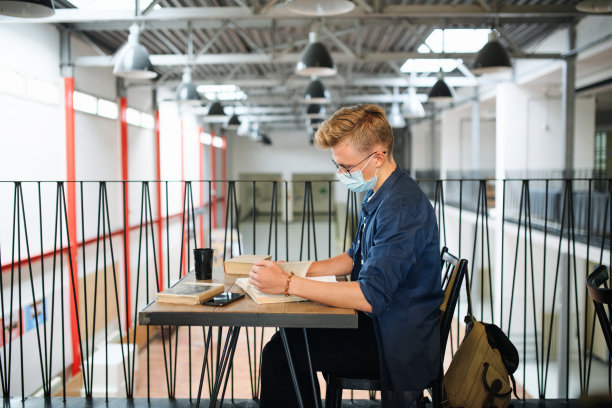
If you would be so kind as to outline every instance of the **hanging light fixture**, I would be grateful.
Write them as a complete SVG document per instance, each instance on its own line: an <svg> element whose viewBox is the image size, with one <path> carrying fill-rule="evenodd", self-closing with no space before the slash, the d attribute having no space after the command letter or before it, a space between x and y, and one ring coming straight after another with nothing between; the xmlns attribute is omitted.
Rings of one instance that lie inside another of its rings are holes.
<svg viewBox="0 0 612 408"><path fill-rule="evenodd" d="M411 119L417 118L421 118L425 116L425 110L416 93L416 87L410 87L408 91L408 98L404 102L402 106L402 110L405 117Z"/></svg>
<svg viewBox="0 0 612 408"><path fill-rule="evenodd" d="M322 105L318 104L309 104L307 108L306 116L309 118L317 118L324 119L326 115L326 111L324 107Z"/></svg>
<svg viewBox="0 0 612 408"><path fill-rule="evenodd" d="M438 74L438 80L431 89L428 95L428 102L447 102L453 100L453 93L450 87L445 83L442 69Z"/></svg>
<svg viewBox="0 0 612 408"><path fill-rule="evenodd" d="M140 30L137 24L133 23L130 27L130 31L127 42L120 48L116 55L113 73L116 76L128 79L153 79L158 75L154 70L150 61L149 54L145 47L139 42Z"/></svg>
<svg viewBox="0 0 612 408"><path fill-rule="evenodd" d="M579 2L576 6L576 10L587 13L607 13L612 12L612 0L585 0Z"/></svg>
<svg viewBox="0 0 612 408"><path fill-rule="evenodd" d="M323 121L323 119L319 118L309 118L311 119L307 119L307 126L308 126L313 129L317 130L319 128Z"/></svg>
<svg viewBox="0 0 612 408"><path fill-rule="evenodd" d="M191 67L185 67L181 83L176 91L176 99L178 103L189 105L198 105L201 100L200 96L195 85L192 81L192 71Z"/></svg>
<svg viewBox="0 0 612 408"><path fill-rule="evenodd" d="M303 101L307 103L314 104L329 104L331 101L330 95L320 80L314 78L309 84L306 90Z"/></svg>
<svg viewBox="0 0 612 408"><path fill-rule="evenodd" d="M211 105L206 116L207 116L207 119L214 120L224 120L226 116L225 112L223 107L219 101L214 101Z"/></svg>
<svg viewBox="0 0 612 408"><path fill-rule="evenodd" d="M353 2L346 0L287 0L285 4L286 9L297 14L312 16L329 16L342 14L350 12L355 8L355 4Z"/></svg>
<svg viewBox="0 0 612 408"><path fill-rule="evenodd" d="M296 73L303 76L310 76L314 75L319 76L329 76L334 75L338 72L336 66L326 47L319 41L317 32L313 30L309 34L309 43L303 52L296 66Z"/></svg>
<svg viewBox="0 0 612 408"><path fill-rule="evenodd" d="M404 128L406 125L406 121L400 112L400 107L398 102L393 102L392 105L391 110L388 116L387 115L387 120L391 128Z"/></svg>
<svg viewBox="0 0 612 408"><path fill-rule="evenodd" d="M225 127L226 129L231 130L236 130L240 127L241 123L241 122L236 114L234 112L230 118L228 122Z"/></svg>
<svg viewBox="0 0 612 408"><path fill-rule="evenodd" d="M0 0L0 15L4 15L13 17L28 18L39 18L51 16L55 14L54 4L53 0Z"/></svg>
<svg viewBox="0 0 612 408"><path fill-rule="evenodd" d="M477 75L480 75L488 73L498 73L508 71L512 69L512 65L508 53L498 40L497 31L493 30L489 34L488 41L478 53L474 62L472 72Z"/></svg>

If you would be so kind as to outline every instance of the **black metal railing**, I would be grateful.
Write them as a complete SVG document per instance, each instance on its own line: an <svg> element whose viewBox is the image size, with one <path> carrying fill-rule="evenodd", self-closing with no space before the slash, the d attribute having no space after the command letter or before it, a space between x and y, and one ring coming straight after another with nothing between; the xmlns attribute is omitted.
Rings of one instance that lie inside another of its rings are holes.
<svg viewBox="0 0 612 408"><path fill-rule="evenodd" d="M245 180L206 180L202 181L138 181L0 182L0 302L3 326L0 375L3 397L52 396L116 396L111 383L121 376L119 394L128 397L141 396L194 397L199 379L190 372L206 358L207 372L224 360L208 345L230 339L227 329L212 327L201 331L176 327L149 328L136 325L137 311L154 299L155 293L179 280L191 268L190 249L203 246L216 248L218 263L240 253L270 253L276 260L321 259L345 251L355 233L361 198L333 181ZM521 352L521 367L516 376L526 395L538 398L571 397L611 389L610 359L599 343L601 338L583 281L595 263L612 264L610 249L612 179L480 179L420 179L419 184L429 197L438 218L441 243L469 262L476 317L497 324L505 330ZM264 329L248 329L246 335L251 394L255 400L259 393L259 368ZM453 352L459 346L465 304L460 300L449 348ZM188 389L181 391L177 388L178 364L187 364ZM152 389L151 376L165 375L165 390ZM207 374L208 393L222 384ZM191 349L195 338L206 346L202 352ZM233 374L231 366L229 392L233 399ZM147 368L136 368L140 360ZM294 202L297 188L300 202Z"/></svg>

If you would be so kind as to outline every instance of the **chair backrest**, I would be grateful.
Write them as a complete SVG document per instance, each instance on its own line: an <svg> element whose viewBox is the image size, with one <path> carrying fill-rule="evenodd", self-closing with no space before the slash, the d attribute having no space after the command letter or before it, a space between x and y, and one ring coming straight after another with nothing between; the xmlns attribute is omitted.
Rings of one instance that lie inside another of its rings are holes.
<svg viewBox="0 0 612 408"><path fill-rule="evenodd" d="M441 254L442 286L444 293L444 298L440 307L441 314L440 319L440 343L441 357L443 358L447 342L454 313L463 281L466 273L467 273L468 261L464 259L460 259L449 253L447 247L443 247Z"/></svg>
<svg viewBox="0 0 612 408"><path fill-rule="evenodd" d="M612 289L607 287L608 274L607 267L600 265L587 277L586 282L589 294L593 301L595 309L609 351L612 355L612 331L610 319L612 316L612 311L611 307L612 303ZM608 305L608 309L607 314L603 305Z"/></svg>

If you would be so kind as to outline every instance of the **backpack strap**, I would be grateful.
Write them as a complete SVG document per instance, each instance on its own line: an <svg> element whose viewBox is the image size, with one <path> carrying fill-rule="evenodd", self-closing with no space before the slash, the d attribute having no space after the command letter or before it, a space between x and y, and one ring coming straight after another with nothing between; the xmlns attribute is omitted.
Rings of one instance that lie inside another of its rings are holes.
<svg viewBox="0 0 612 408"><path fill-rule="evenodd" d="M484 362L483 376L482 380L486 391L487 391L487 396L483 404L483 408L488 408L493 407L494 399L497 397L504 398L511 395L511 391L500 393L502 385L502 383L499 379L495 379L489 386L486 376L489 368L489 363Z"/></svg>
<svg viewBox="0 0 612 408"><path fill-rule="evenodd" d="M466 271L465 275L466 283L466 291L468 302L468 314L465 319L466 324L470 322L475 322L475 320L473 310L471 294L471 288L469 276L469 271Z"/></svg>

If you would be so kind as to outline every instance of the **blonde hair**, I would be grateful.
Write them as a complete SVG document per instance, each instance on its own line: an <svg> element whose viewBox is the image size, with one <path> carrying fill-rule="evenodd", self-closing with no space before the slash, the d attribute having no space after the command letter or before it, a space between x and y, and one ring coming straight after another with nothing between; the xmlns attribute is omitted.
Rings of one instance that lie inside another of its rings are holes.
<svg viewBox="0 0 612 408"><path fill-rule="evenodd" d="M366 104L342 108L335 112L332 116L322 123L315 136L317 145L323 148L331 148L346 140L352 147L361 152L369 152L375 144L379 143L387 147L387 155L391 156L393 149L393 132L386 118L385 111L376 105Z"/></svg>

